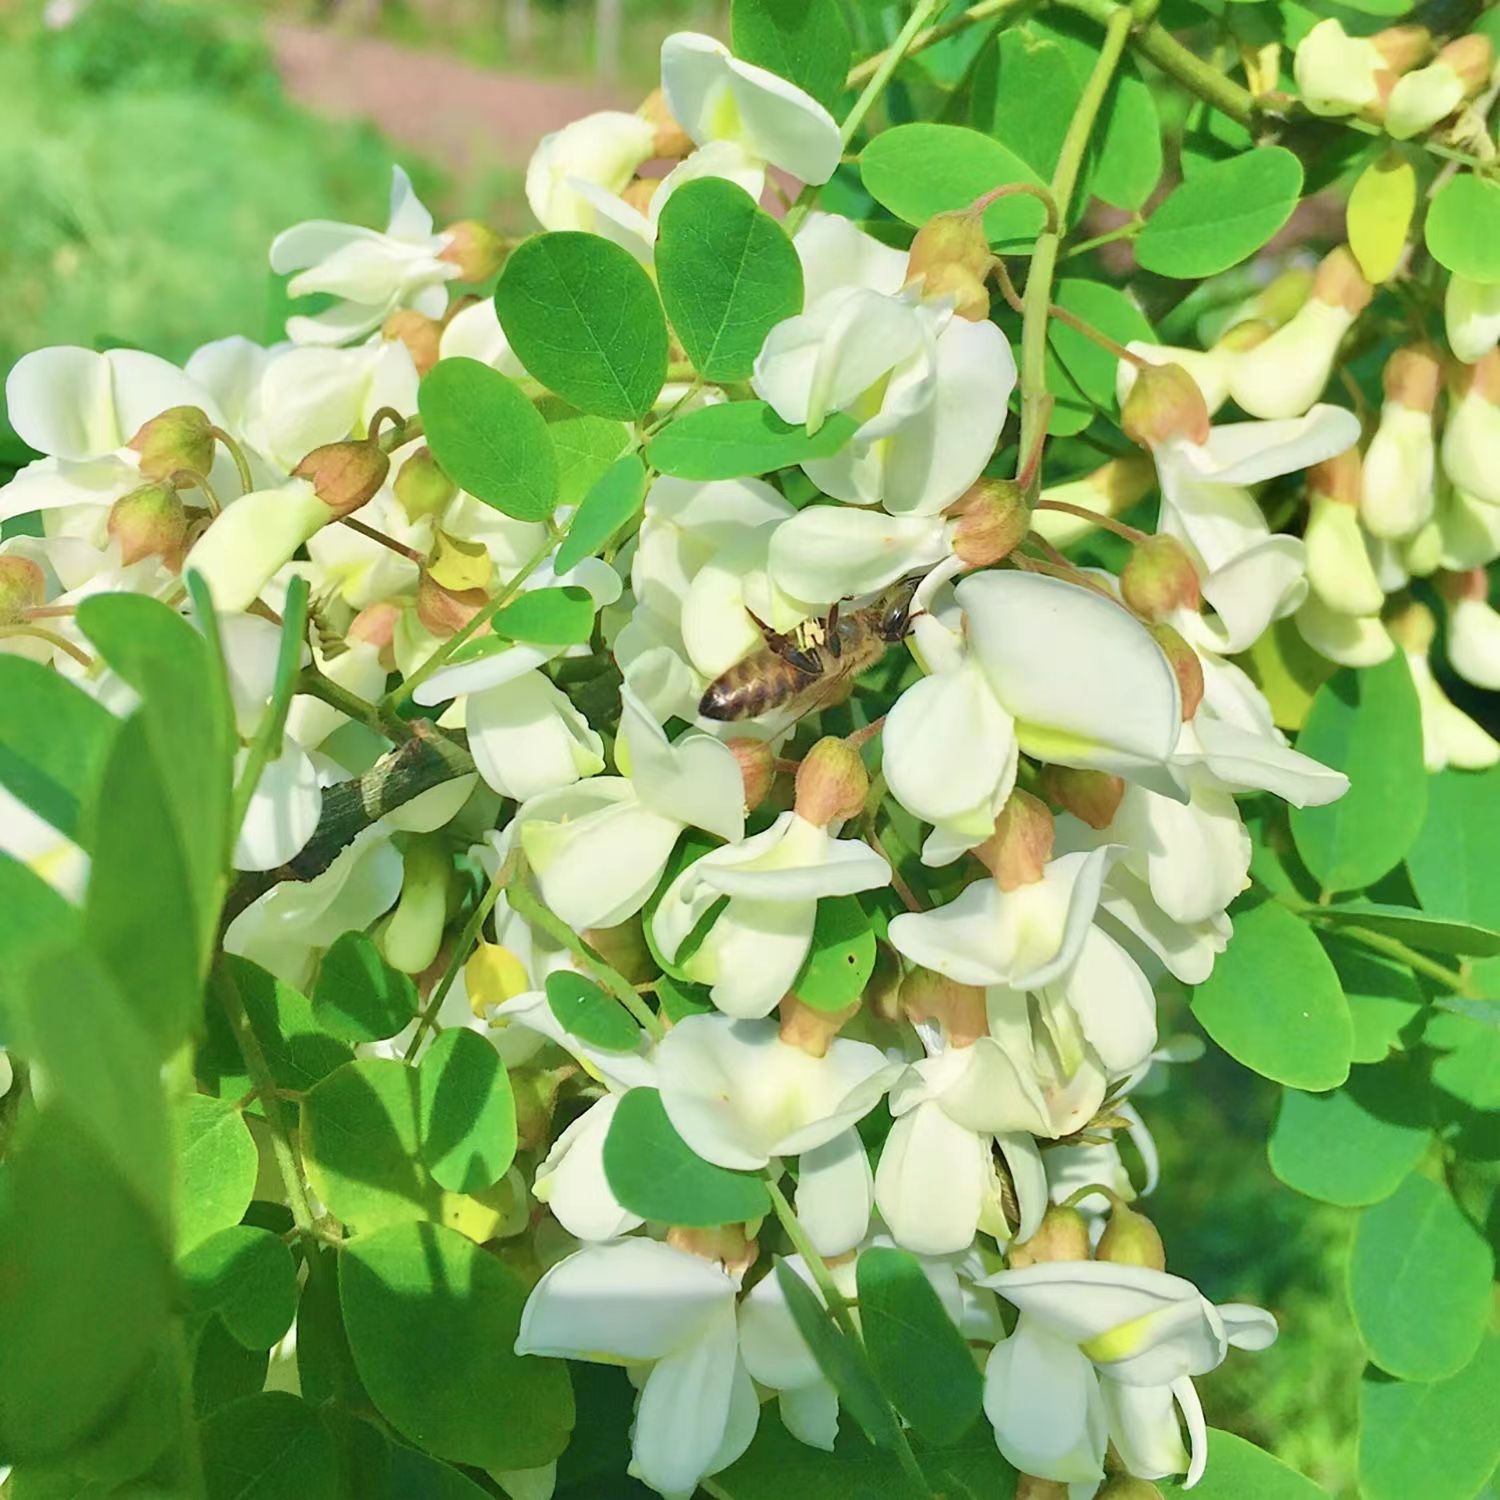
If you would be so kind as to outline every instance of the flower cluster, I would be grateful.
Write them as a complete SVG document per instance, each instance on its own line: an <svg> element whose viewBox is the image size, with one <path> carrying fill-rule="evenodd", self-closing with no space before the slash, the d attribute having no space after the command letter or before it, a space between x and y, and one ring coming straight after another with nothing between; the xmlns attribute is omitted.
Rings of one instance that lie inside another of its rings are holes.
<svg viewBox="0 0 1500 1500"><path fill-rule="evenodd" d="M1007 1461L1081 1500L1115 1474L1199 1477L1207 1454L1194 1377L1276 1337L1267 1312L1213 1301L1167 1270L1160 1239L1131 1203L1155 1187L1155 1147L1128 1095L1173 1050L1159 1033L1157 991L1206 979L1231 938L1252 849L1237 798L1264 792L1301 808L1338 799L1346 778L1291 748L1243 660L1286 622L1330 661L1362 665L1404 650L1420 690L1429 764L1489 765L1500 747L1445 697L1425 664L1434 622L1407 582L1437 576L1453 666L1472 682L1500 688L1500 628L1477 573L1500 552L1500 323L1491 289L1453 284L1447 337L1462 366L1417 343L1390 356L1378 421L1321 399L1371 289L1346 249L1248 303L1206 351L1132 343L1119 362L1121 426L1144 451L1063 481L1007 450L1017 359L989 308L990 250L963 213L902 248L834 213L793 214L801 308L768 327L746 379L712 379L676 355L648 417L631 426L564 408L523 360L485 285L511 248L475 223L438 230L398 170L386 230L306 222L276 238L270 265L325 301L269 349L235 337L203 346L180 368L133 350L43 349L18 363L6 389L14 429L40 455L0 495L0 518L41 517L0 546L0 647L52 665L119 715L136 700L73 624L73 607L98 591L136 591L185 610L189 574L211 592L246 762L273 699L287 601L304 580L313 604L284 733L258 774L233 856L247 889L224 946L300 986L344 933L373 931L385 959L437 998L436 1027L467 1027L492 1041L513 1077L523 1182L505 1227L533 1275L518 1351L627 1365L638 1390L631 1471L663 1496L683 1496L744 1453L769 1398L796 1439L829 1450L845 1417L768 1251L856 1330L860 1259L875 1249L909 1252L983 1372L985 1412ZM717 178L759 201L774 173L817 186L839 166L840 127L812 96L705 37L680 34L663 47L661 90L639 112L590 115L543 141L527 171L526 195L543 231L608 239L653 275L666 204L691 184ZM585 467L572 496L539 520L464 489L437 426L417 417L425 377L461 360L495 371ZM1382 107L1393 135L1422 129L1462 106L1488 68L1456 44L1423 70L1391 38L1352 42L1325 20L1296 57L1308 105L1326 113ZM704 1169L764 1186L776 1216L724 1223L656 1217L627 1172L643 1092L658 1097L669 1142ZM843 434L751 473L700 480L651 467L651 439L682 419L754 401L771 433ZM0 841L73 898L87 885L87 858L62 833L7 797ZM648 467L641 503L590 549L566 551L571 527L616 459L637 453ZM570 1025L549 979L600 980L629 1026L624 1042ZM412 744L436 747L448 771L395 798L371 790ZM1098 526L1129 543L1118 575L1061 551ZM1306 470L1291 486L1306 526L1273 528L1257 488ZM1161 509L1149 535L1119 516L1154 487ZM373 810L322 854L323 834L351 806ZM416 1025L379 1052L419 1055L426 1028ZM467 871L492 890L466 929Z"/></svg>

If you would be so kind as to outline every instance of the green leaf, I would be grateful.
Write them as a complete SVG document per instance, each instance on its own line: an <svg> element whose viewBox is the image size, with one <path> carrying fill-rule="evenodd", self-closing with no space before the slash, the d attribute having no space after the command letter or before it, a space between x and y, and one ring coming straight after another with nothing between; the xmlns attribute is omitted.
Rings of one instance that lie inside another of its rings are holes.
<svg viewBox="0 0 1500 1500"><path fill-rule="evenodd" d="M601 552L639 511L644 503L649 476L639 454L630 453L616 460L587 493L569 525L567 533L557 550L553 565L558 574L567 573L583 559Z"/></svg>
<svg viewBox="0 0 1500 1500"><path fill-rule="evenodd" d="M1354 1069L1345 1085L1324 1095L1286 1089L1268 1144L1270 1167L1283 1183L1306 1196L1345 1207L1360 1207L1379 1202L1393 1194L1425 1154L1431 1139L1425 1084L1414 1068L1396 1061L1379 1067Z"/></svg>
<svg viewBox="0 0 1500 1500"><path fill-rule="evenodd" d="M1417 180L1414 165L1395 147L1366 166L1350 193L1346 217L1349 245L1366 279L1375 285L1388 280L1400 264L1412 223L1417 197Z"/></svg>
<svg viewBox="0 0 1500 1500"><path fill-rule="evenodd" d="M1265 245L1290 217L1302 190L1302 166L1296 155L1279 146L1262 146L1224 161L1203 166L1170 193L1152 215L1134 245L1138 262L1144 269L1183 280L1213 276L1241 262Z"/></svg>
<svg viewBox="0 0 1500 1500"><path fill-rule="evenodd" d="M1500 954L1500 933L1487 928L1428 914L1418 909L1362 900L1321 905L1309 914L1319 921L1325 921L1336 930L1340 927L1361 928L1390 936L1414 947L1442 954L1487 957Z"/></svg>
<svg viewBox="0 0 1500 1500"><path fill-rule="evenodd" d="M0 784L64 836L89 846L93 836L83 828L83 811L92 804L119 721L103 705L57 671L15 654L0 655Z"/></svg>
<svg viewBox="0 0 1500 1500"><path fill-rule="evenodd" d="M573 231L538 234L520 245L508 259L494 293L498 317L509 343L530 374L583 413L629 421L648 414L667 378L668 332L654 284L629 251L599 236Z"/></svg>
<svg viewBox="0 0 1500 1500"><path fill-rule="evenodd" d="M799 999L816 1010L838 1011L860 997L874 968L876 943L871 921L855 896L828 897L819 901L808 957L792 988Z"/></svg>
<svg viewBox="0 0 1500 1500"><path fill-rule="evenodd" d="M1290 824L1297 851L1314 877L1330 892L1360 889L1380 879L1406 855L1420 831L1426 806L1426 779L1422 757L1421 721L1415 690L1404 657L1398 652L1382 664L1357 671L1342 669L1319 689L1296 749L1345 773L1352 783L1346 795L1326 806L1290 809Z"/></svg>
<svg viewBox="0 0 1500 1500"><path fill-rule="evenodd" d="M497 1182L509 1168L515 1156L517 1141L516 1110L508 1076L497 1050L485 1037L464 1027L450 1027L438 1033L418 1067L421 1155L436 1182L455 1193L477 1193Z"/></svg>
<svg viewBox="0 0 1500 1500"><path fill-rule="evenodd" d="M803 277L800 259L783 229L736 184L720 177L703 177L674 190L660 216L655 262L662 303L685 351L703 378L714 381L746 381L767 335L776 324L802 310Z"/></svg>
<svg viewBox="0 0 1500 1500"><path fill-rule="evenodd" d="M851 62L853 43L847 21L839 5L806 4L806 0L733 0L730 11L731 41L735 56L768 70L798 86L829 110L834 112L845 91L845 80Z"/></svg>
<svg viewBox="0 0 1500 1500"><path fill-rule="evenodd" d="M340 1490L337 1455L333 1439L317 1412L300 1398L284 1391L263 1392L219 1408L200 1425L200 1441L207 1500L339 1500Z"/></svg>
<svg viewBox="0 0 1500 1500"><path fill-rule="evenodd" d="M172 1285L165 1236L154 1212L141 1201L96 1139L63 1113L53 1110L28 1118L8 1144L4 1194L0 1194L0 1321L7 1334L0 1342L0 1452L13 1462L61 1457L92 1432L141 1375L170 1312Z"/></svg>
<svg viewBox="0 0 1500 1500"><path fill-rule="evenodd" d="M1426 246L1435 260L1452 272L1489 285L1500 281L1500 185L1467 171L1450 179L1437 193L1428 208L1425 226Z"/></svg>
<svg viewBox="0 0 1500 1500"><path fill-rule="evenodd" d="M1408 967L1353 943L1338 940L1332 931L1323 938L1325 950L1333 962L1350 1007L1354 1030L1353 1063L1376 1063L1401 1046L1401 1033L1417 1018L1425 1003L1420 987Z"/></svg>
<svg viewBox="0 0 1500 1500"><path fill-rule="evenodd" d="M1440 1381L1459 1372L1476 1354L1487 1324L1494 1264L1488 1245L1444 1188L1426 1177L1411 1175L1391 1198L1362 1212L1355 1231L1348 1272L1349 1301L1357 1328L1373 1361L1391 1375L1415 1381Z"/></svg>
<svg viewBox="0 0 1500 1500"><path fill-rule="evenodd" d="M259 1169L259 1158L254 1139L240 1111L230 1102L191 1093L177 1100L172 1114L178 1254L183 1254L218 1231L239 1223L252 1199Z"/></svg>
<svg viewBox="0 0 1500 1500"><path fill-rule="evenodd" d="M695 1155L672 1126L656 1088L634 1088L622 1096L605 1139L602 1164L610 1187L620 1205L643 1218L687 1226L711 1226L753 1220L769 1213L771 1204L763 1183L753 1175L720 1167Z"/></svg>
<svg viewBox="0 0 1500 1500"><path fill-rule="evenodd" d="M609 996L594 982L571 970L559 970L547 976L545 990L552 1014L565 1030L592 1046L608 1052L625 1053L638 1051L641 1039L641 1028L614 998Z"/></svg>
<svg viewBox="0 0 1500 1500"><path fill-rule="evenodd" d="M1155 331L1130 297L1115 287L1078 278L1064 278L1056 284L1055 302L1123 346L1133 341L1156 342ZM1107 412L1117 410L1115 387L1118 358L1061 321L1051 320L1048 326L1048 339L1071 379L1090 401Z"/></svg>
<svg viewBox="0 0 1500 1500"><path fill-rule="evenodd" d="M270 1350L290 1328L298 1303L296 1266L286 1245L266 1229L237 1224L206 1238L178 1263L192 1310L199 1315L216 1314L236 1340L251 1350Z"/></svg>
<svg viewBox="0 0 1500 1500"><path fill-rule="evenodd" d="M1182 1497L1186 1500L1328 1500L1323 1490L1276 1458L1233 1434L1209 1428L1207 1469L1202 1479L1191 1490L1175 1479L1160 1479L1155 1482L1164 1497Z"/></svg>
<svg viewBox="0 0 1500 1500"><path fill-rule="evenodd" d="M1475 1357L1461 1370L1445 1380L1429 1384L1394 1381L1374 1369L1367 1370L1361 1385L1358 1460L1360 1493L1368 1500L1473 1500L1500 1460L1500 1423L1494 1419L1500 1408L1500 1339L1491 1334L1483 1340Z"/></svg>
<svg viewBox="0 0 1500 1500"><path fill-rule="evenodd" d="M854 1417L870 1441L881 1449L894 1450L900 1442L900 1427L879 1386L865 1350L836 1327L818 1294L784 1259L778 1257L773 1271L793 1320L825 1377L835 1387L845 1410Z"/></svg>
<svg viewBox="0 0 1500 1500"><path fill-rule="evenodd" d="M493 1470L539 1467L556 1459L566 1446L575 1418L566 1362L514 1353L527 1286L513 1270L457 1233L432 1224L393 1225L353 1240L340 1255L340 1292L349 1341L362 1380L380 1414L402 1435L436 1457Z"/></svg>
<svg viewBox="0 0 1500 1500"><path fill-rule="evenodd" d="M337 1260L343 1252L328 1246L308 1252L309 1270L297 1310L297 1365L302 1395L319 1407L335 1405L348 1409L370 1409L370 1402L356 1371L344 1328L338 1290Z"/></svg>
<svg viewBox="0 0 1500 1500"><path fill-rule="evenodd" d="M313 1190L331 1212L353 1232L360 1233L393 1223L439 1216L439 1189L420 1161L418 1072L392 1059L358 1059L335 1070L307 1094L302 1106L302 1143L304 1163Z"/></svg>
<svg viewBox="0 0 1500 1500"><path fill-rule="evenodd" d="M1494 830L1500 826L1500 765L1479 773L1449 768L1428 778L1427 815L1405 859L1413 887L1424 907L1490 928L1500 928L1500 862L1494 858Z"/></svg>
<svg viewBox="0 0 1500 1500"><path fill-rule="evenodd" d="M280 1088L303 1093L352 1058L350 1047L320 1029L310 1003L299 991L247 959L236 955L224 955L222 961L234 982L273 1079ZM199 1058L200 1075L221 1098L239 1099L252 1087L236 1041L219 1006L211 1005L208 1010L209 1038Z"/></svg>
<svg viewBox="0 0 1500 1500"><path fill-rule="evenodd" d="M736 401L702 408L672 421L647 443L646 459L657 472L684 479L705 480L761 475L809 460L832 457L843 449L858 428L855 419L842 412L831 413L815 433L782 421L766 403L759 401Z"/></svg>
<svg viewBox="0 0 1500 1500"><path fill-rule="evenodd" d="M326 952L319 969L312 997L312 1015L321 1027L333 1035L349 1042L372 1042L393 1037L411 1023L419 1008L419 998L412 978L389 965L370 936L352 930L341 935Z"/></svg>
<svg viewBox="0 0 1500 1500"><path fill-rule="evenodd" d="M957 1441L980 1415L983 1382L965 1340L950 1318L917 1258L902 1250L876 1247L862 1252L856 1264L861 1334L877 1379L898 1412L922 1438L941 1446Z"/></svg>
<svg viewBox="0 0 1500 1500"><path fill-rule="evenodd" d="M1453 1013L1434 1015L1422 1034L1424 1044L1441 1052L1432 1063L1431 1075L1433 1084L1447 1095L1474 1110L1485 1113L1500 1111L1500 1005L1493 1001L1480 1002L1483 1018Z"/></svg>
<svg viewBox="0 0 1500 1500"><path fill-rule="evenodd" d="M1035 169L1001 142L963 126L912 122L880 132L861 152L860 171L865 187L881 205L909 224L919 227L937 213L963 209L997 186L1015 184L1046 185ZM1045 207L1036 197L1022 193L1002 197L985 209L984 226L992 246L1010 254L1028 254L1045 221Z"/></svg>
<svg viewBox="0 0 1500 1500"><path fill-rule="evenodd" d="M1340 1085L1348 1075L1353 1033L1349 1010L1335 970L1310 927L1277 902L1266 901L1235 914L1233 937L1207 980L1198 986L1191 1001L1194 1014L1214 1041L1239 1062L1266 1077L1294 1088L1323 1091Z"/></svg>
<svg viewBox="0 0 1500 1500"><path fill-rule="evenodd" d="M485 504L521 521L542 521L550 517L558 501L559 467L547 421L513 381L480 361L465 357L442 358L421 381L417 397L427 445L443 470L461 488Z"/></svg>
<svg viewBox="0 0 1500 1500"><path fill-rule="evenodd" d="M14 1013L24 1002L24 984L35 956L48 949L78 945L82 941L78 910L28 865L0 851L0 1036L14 1043L15 1027Z"/></svg>
<svg viewBox="0 0 1500 1500"><path fill-rule="evenodd" d="M630 429L621 422L581 413L555 396L545 396L534 403L546 422L559 465L558 506L577 506L628 446Z"/></svg>
<svg viewBox="0 0 1500 1500"><path fill-rule="evenodd" d="M492 627L496 634L507 639L547 645L575 645L587 643L592 635L596 604L591 594L585 588L569 585L534 589L522 593L493 616Z"/></svg>
<svg viewBox="0 0 1500 1500"><path fill-rule="evenodd" d="M211 1317L202 1324L194 1352L193 1381L193 1411L200 1420L229 1403L260 1392L264 1387L269 1364L268 1351L249 1349L231 1334L219 1318ZM301 1344L302 1328L298 1328L298 1369L302 1371Z"/></svg>

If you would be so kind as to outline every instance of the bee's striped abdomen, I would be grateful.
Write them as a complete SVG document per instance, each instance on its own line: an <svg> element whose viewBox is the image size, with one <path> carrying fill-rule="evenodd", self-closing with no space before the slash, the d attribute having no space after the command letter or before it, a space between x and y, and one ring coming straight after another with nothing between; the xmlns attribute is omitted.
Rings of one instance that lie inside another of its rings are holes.
<svg viewBox="0 0 1500 1500"><path fill-rule="evenodd" d="M752 718L787 704L817 678L770 651L759 651L724 672L708 686L699 704L699 713L706 718L729 722Z"/></svg>

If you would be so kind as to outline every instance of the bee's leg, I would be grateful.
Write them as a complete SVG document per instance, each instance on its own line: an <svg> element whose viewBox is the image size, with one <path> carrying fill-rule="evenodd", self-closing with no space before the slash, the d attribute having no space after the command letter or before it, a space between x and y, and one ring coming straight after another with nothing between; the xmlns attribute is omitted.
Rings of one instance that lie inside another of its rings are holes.
<svg viewBox="0 0 1500 1500"><path fill-rule="evenodd" d="M804 648L793 637L782 635L767 638L767 646L774 654L809 676L820 676L824 668L817 648Z"/></svg>
<svg viewBox="0 0 1500 1500"><path fill-rule="evenodd" d="M842 656L842 642L838 633L840 605L836 600L831 607L825 622L825 634L831 653L836 660Z"/></svg>

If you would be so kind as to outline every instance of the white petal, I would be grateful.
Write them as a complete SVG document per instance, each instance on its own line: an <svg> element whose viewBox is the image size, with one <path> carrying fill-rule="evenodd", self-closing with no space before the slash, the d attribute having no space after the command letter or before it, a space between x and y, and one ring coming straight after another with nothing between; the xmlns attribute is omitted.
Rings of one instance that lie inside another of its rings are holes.
<svg viewBox="0 0 1500 1500"><path fill-rule="evenodd" d="M120 446L131 434L121 434L114 419L112 378L109 364L102 355L80 347L58 346L27 353L13 366L5 382L8 419L24 443L42 453L64 459L82 460L98 457Z"/></svg>
<svg viewBox="0 0 1500 1500"><path fill-rule="evenodd" d="M875 1180L876 1204L896 1243L919 1254L941 1255L967 1250L977 1230L987 1173L988 1141L952 1121L936 1101L920 1104L897 1119L882 1148Z"/></svg>
<svg viewBox="0 0 1500 1500"><path fill-rule="evenodd" d="M798 598L813 603L828 603L880 590L906 574L939 561L948 552L942 518L922 516L895 517L876 510L862 510L830 505L811 505L777 528L770 543L769 570L778 586Z"/></svg>
<svg viewBox="0 0 1500 1500"><path fill-rule="evenodd" d="M661 816L702 828L734 843L742 837L744 825L744 784L738 763L725 745L707 736L691 733L671 743L628 685L622 693L621 735L627 742L630 776L643 803Z"/></svg>
<svg viewBox="0 0 1500 1500"><path fill-rule="evenodd" d="M321 813L323 796L316 769L306 752L292 740L286 740L279 758L268 761L258 780L235 843L234 868L247 871L271 870L285 864L303 849L315 830ZM241 768L246 755L242 752L236 763Z"/></svg>
<svg viewBox="0 0 1500 1500"><path fill-rule="evenodd" d="M1023 1319L1012 1336L995 1345L985 1367L984 1406L1002 1454L1022 1472L1067 1483L1091 1483L1101 1479L1106 1438L1103 1408L1096 1377L1087 1359L1073 1345L1048 1337Z"/></svg>
<svg viewBox="0 0 1500 1500"><path fill-rule="evenodd" d="M814 1384L780 1392L779 1410L783 1423L791 1434L804 1444L833 1452L838 1432L839 1402L837 1392L829 1382L821 1380Z"/></svg>
<svg viewBox="0 0 1500 1500"><path fill-rule="evenodd" d="M582 1241L612 1240L639 1226L643 1221L617 1203L603 1168L603 1147L619 1098L608 1095L594 1103L562 1132L537 1170L534 1191L538 1201L545 1202L564 1229Z"/></svg>
<svg viewBox="0 0 1500 1500"><path fill-rule="evenodd" d="M826 109L802 90L766 69L733 58L729 59L730 90L739 118L736 135L750 151L804 183L821 186L837 170L843 146L838 126Z"/></svg>
<svg viewBox="0 0 1500 1500"><path fill-rule="evenodd" d="M487 784L502 795L522 800L566 786L604 769L603 742L572 705L569 699L539 672L528 673L503 686L470 696L467 701L466 726L470 751Z"/></svg>
<svg viewBox="0 0 1500 1500"><path fill-rule="evenodd" d="M1189 1467L1189 1454L1182 1441L1172 1386L1136 1386L1105 1379L1101 1384L1101 1392L1108 1415L1111 1437L1129 1474L1150 1480L1182 1473Z"/></svg>
<svg viewBox="0 0 1500 1500"><path fill-rule="evenodd" d="M826 1258L840 1257L857 1246L867 1236L874 1203L874 1178L864 1146L856 1129L850 1128L800 1155L795 1205L797 1215L816 1250Z"/></svg>

